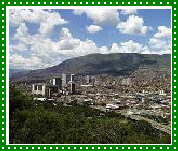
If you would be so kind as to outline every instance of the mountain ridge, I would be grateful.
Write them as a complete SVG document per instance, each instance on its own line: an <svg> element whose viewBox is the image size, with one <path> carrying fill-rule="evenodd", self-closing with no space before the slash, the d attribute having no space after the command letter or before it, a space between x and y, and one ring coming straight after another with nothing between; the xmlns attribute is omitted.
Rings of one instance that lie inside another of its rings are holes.
<svg viewBox="0 0 178 151"><path fill-rule="evenodd" d="M69 74L71 73L84 75L87 74L93 75L100 74L107 74L116 76L119 75L128 75L142 67L154 68L158 70L171 70L171 54L160 55L154 54L148 54L126 53L119 53L105 54L101 54L95 53L97 54L90 54L85 56L77 57L65 60L61 64L51 67L44 69L33 70L31 71L19 72L15 74L12 74L10 78L11 80L18 81L23 79L27 80L36 79L46 79L53 75L58 74L65 73Z"/></svg>

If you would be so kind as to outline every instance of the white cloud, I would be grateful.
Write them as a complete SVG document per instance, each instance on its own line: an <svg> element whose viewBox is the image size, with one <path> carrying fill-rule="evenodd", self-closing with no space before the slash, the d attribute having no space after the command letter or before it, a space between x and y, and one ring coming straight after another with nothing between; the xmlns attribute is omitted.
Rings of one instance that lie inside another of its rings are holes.
<svg viewBox="0 0 178 151"><path fill-rule="evenodd" d="M62 28L61 33L61 39L65 39L72 38L72 34L70 33L68 28Z"/></svg>
<svg viewBox="0 0 178 151"><path fill-rule="evenodd" d="M100 53L104 54L115 53L144 53L142 54L156 53L160 54L169 52L169 47L171 46L164 44L165 49L160 52L154 51L148 47L141 44L135 42L131 40L126 42L118 43L113 43L111 49L109 49L105 46L97 47L94 41L88 39L84 41L74 38L70 32L68 28L62 28L61 31L61 37L59 41L55 42L51 41L51 39L38 35L30 36L28 43L23 42L25 38L23 37L29 37L29 36L26 32L24 24L22 24L17 35L19 35L17 36L20 40L18 45L10 45L10 67L13 68L18 68L35 69L51 67L52 66L57 65L63 61L67 59L75 57L82 56L94 53ZM154 42L153 41L157 44L159 41L152 40L152 44ZM31 46L28 50L27 48L27 44L30 44Z"/></svg>
<svg viewBox="0 0 178 151"><path fill-rule="evenodd" d="M17 32L14 36L14 38L16 38L20 40L23 39L27 37L27 28L25 24L26 23L21 23L19 27L18 29L17 27Z"/></svg>
<svg viewBox="0 0 178 151"><path fill-rule="evenodd" d="M31 37L32 38L29 42L31 45L30 53L29 57L28 55L22 56L19 52L19 50L15 49L19 47L15 45L11 45L10 50L11 50L10 57L10 66L14 68L19 68L21 63L23 68L35 69L48 67L56 65L69 58L86 55L89 54L94 53L98 53L100 49L96 47L95 43L91 40L82 41L78 39L73 38L70 32L67 28L62 28L61 33L61 37L59 41L57 42L52 42L50 38L41 37L38 35ZM34 61L37 63L33 63L33 58L37 58Z"/></svg>
<svg viewBox="0 0 178 151"><path fill-rule="evenodd" d="M62 28L61 31L61 37L59 42L57 43L58 49L63 50L72 50L77 48L81 41L79 40L81 39L76 39L72 37L72 35L69 30L68 28Z"/></svg>
<svg viewBox="0 0 178 151"><path fill-rule="evenodd" d="M41 35L50 35L52 31L54 24L50 23L41 23L40 27L39 32Z"/></svg>
<svg viewBox="0 0 178 151"><path fill-rule="evenodd" d="M111 26L115 25L114 26L119 22L119 14L116 9L76 9L72 12L76 15L81 15L82 13L86 13L87 16L94 21L94 24L102 26L107 25L113 25Z"/></svg>
<svg viewBox="0 0 178 151"><path fill-rule="evenodd" d="M142 44L136 43L134 41L130 40L130 41L119 43L120 44L114 43L112 45L112 49L111 47L110 53L141 53L143 48Z"/></svg>
<svg viewBox="0 0 178 151"><path fill-rule="evenodd" d="M99 52L97 53L105 54L109 54L110 53L110 49L109 51L108 48L105 46L101 46L103 47L99 48Z"/></svg>
<svg viewBox="0 0 178 151"><path fill-rule="evenodd" d="M17 29L17 33L14 34L14 38L12 39L15 39L23 43L28 44L32 44L37 41L35 40L38 39L38 42L42 37L42 36L38 34L32 36L27 33L27 29L28 30L25 24L26 23L21 23Z"/></svg>
<svg viewBox="0 0 178 151"><path fill-rule="evenodd" d="M159 26L158 29L158 34L157 32L154 36L154 38L161 39L168 37L168 38L171 37L171 32L172 34L171 29L172 28L168 28L164 26Z"/></svg>
<svg viewBox="0 0 178 151"><path fill-rule="evenodd" d="M61 15L57 12L53 12L45 11L41 9L10 9L9 12L9 19L10 25L18 26L22 23L27 22L37 23L38 24L46 22L52 22L52 24L56 25L65 24L69 22L61 18Z"/></svg>
<svg viewBox="0 0 178 151"><path fill-rule="evenodd" d="M122 9L121 14L126 15L137 14L137 10L135 9Z"/></svg>
<svg viewBox="0 0 178 151"><path fill-rule="evenodd" d="M154 51L150 52L152 51L150 51L148 46L144 46L142 50L141 54L156 54L156 52Z"/></svg>
<svg viewBox="0 0 178 151"><path fill-rule="evenodd" d="M44 64L41 64L41 60L37 57L25 58L23 56L16 54L12 54L14 55L9 56L9 62L10 68L14 68L18 69L16 68L25 69L32 69L41 68L43 67L42 65Z"/></svg>
<svg viewBox="0 0 178 151"><path fill-rule="evenodd" d="M133 53L148 54L160 54L158 55L166 54L170 54L170 50L168 49L166 49L162 50L164 49L157 51L159 50L152 49L148 46L147 45L145 46L141 45L143 44L135 43L131 40L130 41L118 44L114 43L113 43L111 51L108 50L109 53Z"/></svg>
<svg viewBox="0 0 178 151"><path fill-rule="evenodd" d="M120 53L121 51L120 50L120 46L116 43L114 43L112 44L111 53Z"/></svg>
<svg viewBox="0 0 178 151"><path fill-rule="evenodd" d="M40 34L45 35L46 35L50 34L53 28L53 26L58 25L62 25L67 23L69 22L61 18L61 15L57 12L46 11L39 9L35 9L31 10L27 9L10 9L9 12L9 20L10 26L19 26L23 23L28 22L40 24L40 28L39 30Z"/></svg>
<svg viewBox="0 0 178 151"><path fill-rule="evenodd" d="M25 44L21 42L16 45L9 45L9 49L11 54L13 54L15 52L16 53L17 52L21 53L19 52L23 52L27 50L27 48L26 44Z"/></svg>
<svg viewBox="0 0 178 151"><path fill-rule="evenodd" d="M122 48L120 48L122 53L141 53L142 49L142 45L138 43L134 43L131 39L130 41L122 43L120 43L121 47Z"/></svg>
<svg viewBox="0 0 178 151"><path fill-rule="evenodd" d="M149 43L149 45L150 49L160 54L171 53L171 28L168 28L164 26L159 26L158 28L158 32L152 37L154 38L150 38Z"/></svg>
<svg viewBox="0 0 178 151"><path fill-rule="evenodd" d="M169 51L170 54L171 52L171 40L160 40L153 38L152 37L149 41L150 50L151 49L152 49L158 52L165 51L165 49L167 53Z"/></svg>
<svg viewBox="0 0 178 151"><path fill-rule="evenodd" d="M74 9L73 13L76 15L82 15L85 11L85 9Z"/></svg>
<svg viewBox="0 0 178 151"><path fill-rule="evenodd" d="M103 28L99 26L93 25L89 25L91 26L87 26L87 29L90 34L95 34L102 30L103 30Z"/></svg>
<svg viewBox="0 0 178 151"><path fill-rule="evenodd" d="M130 34L140 34L145 35L147 32L148 27L147 26L143 26L144 22L142 18L138 18L140 17L134 15L130 15L128 20L126 21L128 22L122 22L118 24L116 28L118 28L119 29L121 33Z"/></svg>

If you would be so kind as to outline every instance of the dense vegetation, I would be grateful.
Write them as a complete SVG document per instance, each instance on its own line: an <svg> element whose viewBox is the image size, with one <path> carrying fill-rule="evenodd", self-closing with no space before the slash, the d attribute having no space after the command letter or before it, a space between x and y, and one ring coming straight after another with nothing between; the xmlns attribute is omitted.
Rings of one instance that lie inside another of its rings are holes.
<svg viewBox="0 0 178 151"><path fill-rule="evenodd" d="M97 110L92 109L86 106L81 106L77 105L69 107L66 107L59 103L55 106L49 102L45 102L42 104L38 104L34 101L32 96L25 96L20 93L20 90L16 89L14 85L10 85L10 100L9 104L10 112L10 123L9 127L10 131L10 143L23 144L138 144L166 144L171 143L171 136L167 134L152 128L147 122L143 121L134 121L128 120L116 114L100 114L101 112Z"/></svg>

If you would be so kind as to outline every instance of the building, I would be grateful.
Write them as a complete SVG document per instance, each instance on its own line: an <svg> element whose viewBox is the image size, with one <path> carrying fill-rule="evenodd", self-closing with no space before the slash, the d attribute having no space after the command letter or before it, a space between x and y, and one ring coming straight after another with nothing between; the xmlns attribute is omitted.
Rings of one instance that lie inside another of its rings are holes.
<svg viewBox="0 0 178 151"><path fill-rule="evenodd" d="M65 87L66 85L66 74L64 73L62 73L62 86Z"/></svg>
<svg viewBox="0 0 178 151"><path fill-rule="evenodd" d="M43 83L35 83L37 84L32 84L32 94L40 95L44 96L46 93L45 94L46 85Z"/></svg>
<svg viewBox="0 0 178 151"><path fill-rule="evenodd" d="M48 98L56 98L60 96L60 90L58 85L49 85L48 87L47 85L46 94Z"/></svg>
<svg viewBox="0 0 178 151"><path fill-rule="evenodd" d="M61 78L54 78L53 77L52 82L51 84L47 86L46 91L47 97L50 98L56 98L60 96L60 90L62 86L62 82Z"/></svg>
<svg viewBox="0 0 178 151"><path fill-rule="evenodd" d="M55 85L59 87L60 89L62 85L62 81L61 78L54 78L52 82L53 82L52 85Z"/></svg>
<svg viewBox="0 0 178 151"><path fill-rule="evenodd" d="M75 94L75 83L74 83L74 74L71 74L71 79L68 84L69 84L68 86L69 86L68 89L71 90L69 91L70 92L70 94ZM70 87L70 88L69 88Z"/></svg>
<svg viewBox="0 0 178 151"><path fill-rule="evenodd" d="M90 75L87 75L86 78L87 79L87 83L90 83Z"/></svg>
<svg viewBox="0 0 178 151"><path fill-rule="evenodd" d="M72 83L71 90L71 94L75 94L75 83Z"/></svg>

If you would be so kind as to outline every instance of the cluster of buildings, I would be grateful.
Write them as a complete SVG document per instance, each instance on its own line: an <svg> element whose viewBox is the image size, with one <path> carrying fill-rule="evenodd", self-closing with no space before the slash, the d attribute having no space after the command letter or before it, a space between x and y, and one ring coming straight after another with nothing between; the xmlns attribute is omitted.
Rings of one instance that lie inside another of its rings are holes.
<svg viewBox="0 0 178 151"><path fill-rule="evenodd" d="M165 76L154 78L150 78L150 80L145 81L145 78L141 79L136 77L136 75L111 77L112 76L101 74L103 75L78 75L61 73L63 74L54 76L42 83L34 83L31 85L25 85L25 90L29 93L36 95L36 97L41 98L53 99L66 103L76 102L74 103L95 105L104 106L105 110L121 110L134 109L143 110L144 113L148 112L151 114L159 114L163 116L170 117L171 115L171 80Z"/></svg>
<svg viewBox="0 0 178 151"><path fill-rule="evenodd" d="M70 81L67 81L66 74L62 74L61 76L56 76L48 80L44 83L36 83L32 84L32 94L37 95L39 97L43 97L56 99L60 97L62 95L66 95L73 94L77 93L75 91L75 83L73 79L74 74L71 74L71 78Z"/></svg>
<svg viewBox="0 0 178 151"><path fill-rule="evenodd" d="M50 100L52 99L58 102L63 102L64 105L74 105L79 104L83 105L85 104L90 105L90 107L98 109L106 112L109 111L113 111L117 113L120 113L126 116L134 115L133 118L137 114L137 118L143 119L152 122L152 120L144 117L160 117L171 121L171 76L168 74L158 75L151 71L148 72L141 68L141 74L140 72L130 75L111 76L106 74L98 75L78 75L62 73L63 74L53 76L49 78L43 82L27 84L23 83L20 84L25 93L33 94L37 98L45 100Z"/></svg>

